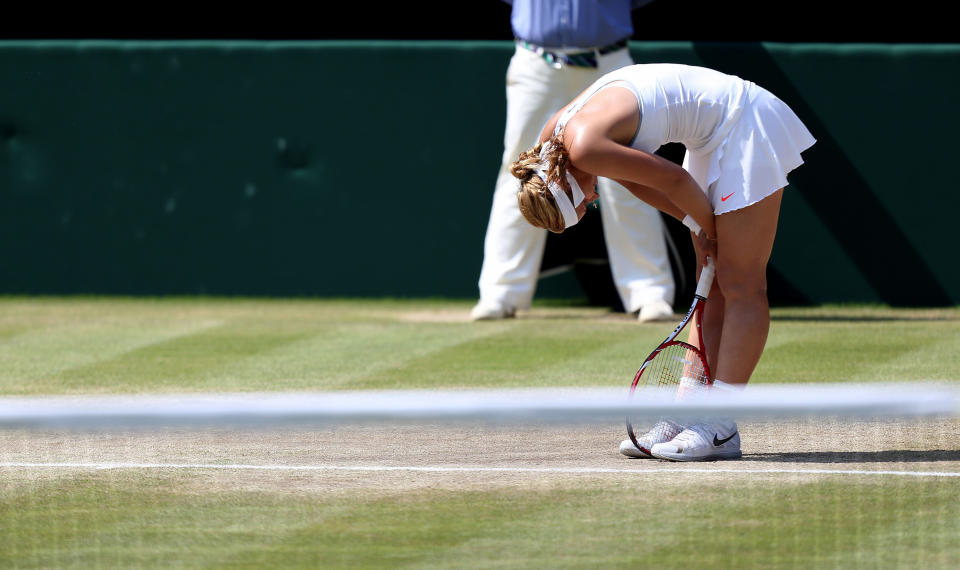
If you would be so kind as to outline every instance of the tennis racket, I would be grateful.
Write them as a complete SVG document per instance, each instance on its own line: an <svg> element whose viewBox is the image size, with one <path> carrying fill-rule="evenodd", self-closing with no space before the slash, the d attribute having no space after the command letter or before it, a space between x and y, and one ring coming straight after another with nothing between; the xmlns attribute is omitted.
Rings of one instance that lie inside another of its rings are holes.
<svg viewBox="0 0 960 570"><path fill-rule="evenodd" d="M713 260L709 256L700 276L692 305L680 323L670 334L646 359L637 372L630 389L630 399L639 396L646 387L659 394L676 390L676 398L681 399L689 397L708 388L713 382L706 356L702 349L685 342L676 340L679 333L685 329L692 319L695 323L700 347L703 347L702 324L702 314L714 277L715 269ZM656 441L664 438L669 439L677 434L661 433L654 433L658 430L665 432L671 429L670 422L658 421L650 432L635 433L630 417L627 417L626 424L628 435L635 446L646 454L650 455L649 443L639 441L642 436L649 441Z"/></svg>

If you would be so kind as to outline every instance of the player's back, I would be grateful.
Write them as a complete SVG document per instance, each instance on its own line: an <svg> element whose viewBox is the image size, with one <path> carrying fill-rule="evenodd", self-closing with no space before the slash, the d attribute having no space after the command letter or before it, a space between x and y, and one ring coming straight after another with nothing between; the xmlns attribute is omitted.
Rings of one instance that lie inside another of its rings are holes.
<svg viewBox="0 0 960 570"><path fill-rule="evenodd" d="M692 151L707 151L724 137L741 112L750 83L739 78L709 69L679 64L639 64L617 70L604 77L600 82L625 81L634 87L639 100L641 115L641 125L631 146L651 152L667 143L682 143Z"/></svg>

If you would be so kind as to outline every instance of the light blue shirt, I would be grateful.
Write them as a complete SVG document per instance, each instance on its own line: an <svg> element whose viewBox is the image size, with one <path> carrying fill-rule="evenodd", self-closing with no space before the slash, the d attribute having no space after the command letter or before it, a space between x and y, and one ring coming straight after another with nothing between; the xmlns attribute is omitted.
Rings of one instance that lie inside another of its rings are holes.
<svg viewBox="0 0 960 570"><path fill-rule="evenodd" d="M515 37L539 46L556 48L597 47L606 46L633 35L631 11L653 0L503 0L512 5L511 24Z"/></svg>

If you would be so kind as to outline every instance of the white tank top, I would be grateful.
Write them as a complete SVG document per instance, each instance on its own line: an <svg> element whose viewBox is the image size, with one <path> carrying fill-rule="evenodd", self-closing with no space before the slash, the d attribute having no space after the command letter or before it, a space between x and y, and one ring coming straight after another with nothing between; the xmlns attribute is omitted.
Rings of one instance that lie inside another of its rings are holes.
<svg viewBox="0 0 960 570"><path fill-rule="evenodd" d="M666 143L682 143L690 152L701 153L710 152L724 140L743 110L748 90L753 84L738 77L705 68L676 64L638 64L618 69L601 77L558 119L555 132L559 132L573 115L594 95L602 89L616 86L628 88L637 98L640 115L638 130L630 144L634 148L652 153Z"/></svg>

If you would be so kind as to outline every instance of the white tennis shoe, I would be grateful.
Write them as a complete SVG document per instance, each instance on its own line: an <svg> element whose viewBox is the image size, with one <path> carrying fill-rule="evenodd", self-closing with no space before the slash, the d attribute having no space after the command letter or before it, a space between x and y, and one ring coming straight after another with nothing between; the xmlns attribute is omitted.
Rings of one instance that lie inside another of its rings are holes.
<svg viewBox="0 0 960 570"><path fill-rule="evenodd" d="M498 304L484 301L481 301L476 304L471 311L471 318L473 321L494 320L514 318L516 311L515 307Z"/></svg>
<svg viewBox="0 0 960 570"><path fill-rule="evenodd" d="M650 303L644 304L638 313L638 321L643 323L648 322L656 322L660 321L671 320L675 318L675 314L670 304L663 300L657 300Z"/></svg>
<svg viewBox="0 0 960 570"><path fill-rule="evenodd" d="M653 457L675 461L705 461L721 459L733 459L742 457L741 442L737 424L731 421L695 424L681 431L678 435L668 442L654 444L650 450Z"/></svg>
<svg viewBox="0 0 960 570"><path fill-rule="evenodd" d="M626 456L636 458L651 458L650 450L655 444L669 442L683 430L682 426L671 419L663 418L656 423L647 433L637 438L638 442L641 447L637 448L629 438L622 441L620 445L620 453Z"/></svg>

